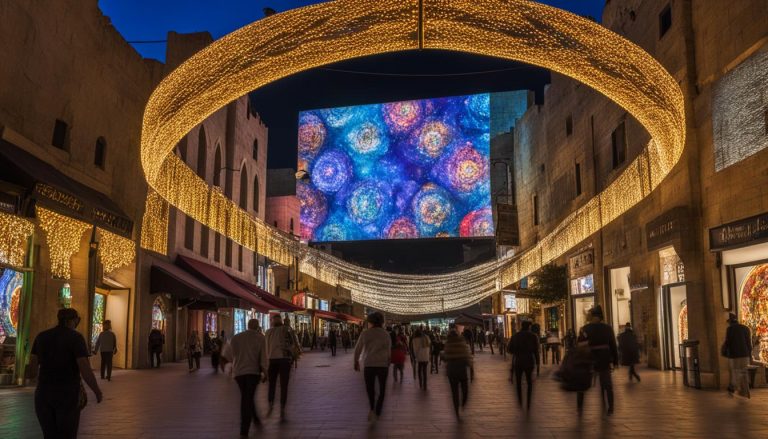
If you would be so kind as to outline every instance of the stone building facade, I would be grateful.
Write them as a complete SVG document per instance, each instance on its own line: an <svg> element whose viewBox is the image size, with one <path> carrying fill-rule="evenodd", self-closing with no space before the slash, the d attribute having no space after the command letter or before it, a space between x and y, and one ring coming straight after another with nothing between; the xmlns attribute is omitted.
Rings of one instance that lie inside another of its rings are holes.
<svg viewBox="0 0 768 439"><path fill-rule="evenodd" d="M606 2L602 21L605 26L631 40L653 55L679 83L686 99L687 141L681 160L663 182L647 198L554 262L569 267L569 292L564 319L568 328L578 327L585 322L585 312L595 304L602 304L607 320L618 333L630 321L639 335L648 366L666 369L681 368L679 347L683 340L697 341L702 387L715 387L727 385L727 364L719 355L729 310L743 320L749 315L738 296L739 282L750 276L743 267L755 269L768 258L768 249L757 244L766 240L767 234L759 232L760 217L768 210L768 152L765 148L768 129L765 94L765 81L758 81L768 47L768 5L764 1L740 0L727 7L713 0L636 0ZM521 250L533 246L565 217L608 186L642 150L650 138L638 122L618 106L589 87L555 74L545 93L544 104L530 108L515 128L515 183L521 235ZM709 230L718 237L741 231L741 238L724 239L713 246ZM747 238L744 224L730 224L746 218L754 233ZM718 161L734 163L720 170ZM748 94L735 100L734 93ZM731 250L752 245L748 250ZM754 84L746 93L745 84Z"/></svg>

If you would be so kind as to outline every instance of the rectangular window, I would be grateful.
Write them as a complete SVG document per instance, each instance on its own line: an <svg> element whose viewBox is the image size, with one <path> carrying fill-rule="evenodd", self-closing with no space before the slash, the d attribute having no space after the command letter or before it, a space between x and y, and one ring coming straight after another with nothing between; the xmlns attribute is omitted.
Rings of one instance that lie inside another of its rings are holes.
<svg viewBox="0 0 768 439"><path fill-rule="evenodd" d="M225 251L225 265L229 267L233 266L232 265L232 243L231 239L227 238L226 240Z"/></svg>
<svg viewBox="0 0 768 439"><path fill-rule="evenodd" d="M240 244L238 247L238 271L243 271L243 248Z"/></svg>
<svg viewBox="0 0 768 439"><path fill-rule="evenodd" d="M538 196L534 194L533 199L533 217L534 225L539 225L539 207Z"/></svg>
<svg viewBox="0 0 768 439"><path fill-rule="evenodd" d="M626 151L627 147L626 136L625 123L623 120L612 133L611 137L612 147L612 168L617 169L623 164L626 159Z"/></svg>
<svg viewBox="0 0 768 439"><path fill-rule="evenodd" d="M208 258L209 254L209 229L207 226L201 225L200 248L200 253L204 258Z"/></svg>
<svg viewBox="0 0 768 439"><path fill-rule="evenodd" d="M61 120L56 119L53 133L52 142L51 142L54 147L64 150L68 150L69 132L69 128L67 123Z"/></svg>
<svg viewBox="0 0 768 439"><path fill-rule="evenodd" d="M106 168L105 166L106 142L101 136L99 139L97 139L94 151L94 165L102 169Z"/></svg>
<svg viewBox="0 0 768 439"><path fill-rule="evenodd" d="M573 122L572 115L569 115L566 119L566 135L569 136L572 134L573 130Z"/></svg>
<svg viewBox="0 0 768 439"><path fill-rule="evenodd" d="M577 196L581 195L582 191L581 171L580 164L576 162L575 167L575 180L576 196Z"/></svg>
<svg viewBox="0 0 768 439"><path fill-rule="evenodd" d="M214 253L213 257L215 262L220 262L221 258L221 242L222 236L218 233L216 233L214 237Z"/></svg>
<svg viewBox="0 0 768 439"><path fill-rule="evenodd" d="M672 26L672 18L671 5L668 4L663 10L659 16L659 38L662 38Z"/></svg>
<svg viewBox="0 0 768 439"><path fill-rule="evenodd" d="M191 217L187 216L185 217L184 234L184 247L190 250L194 250L194 239L195 221Z"/></svg>

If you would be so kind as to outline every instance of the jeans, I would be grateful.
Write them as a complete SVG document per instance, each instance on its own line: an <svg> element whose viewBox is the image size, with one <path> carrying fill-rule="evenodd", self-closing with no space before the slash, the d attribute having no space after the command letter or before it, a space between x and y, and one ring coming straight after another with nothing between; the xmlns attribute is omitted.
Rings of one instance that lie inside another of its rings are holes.
<svg viewBox="0 0 768 439"><path fill-rule="evenodd" d="M161 352L157 351L155 352L150 352L150 366L151 368L158 367L159 369L161 362Z"/></svg>
<svg viewBox="0 0 768 439"><path fill-rule="evenodd" d="M100 352L101 359L100 376L102 379L106 378L111 379L112 368L113 364L113 358L114 352Z"/></svg>
<svg viewBox="0 0 768 439"><path fill-rule="evenodd" d="M750 357L741 357L739 358L729 358L728 360L730 372L730 380L729 391L732 392L736 391L740 396L746 397L750 396L748 371L747 368L750 362Z"/></svg>
<svg viewBox="0 0 768 439"><path fill-rule="evenodd" d="M63 392L59 390L51 391L42 391L38 388L35 392L35 411L45 439L76 439L79 425L80 410L78 406L79 394L76 392Z"/></svg>
<svg viewBox="0 0 768 439"><path fill-rule="evenodd" d="M419 361L418 364L418 377L420 388L426 390L427 386L427 366L428 362L424 361L425 362Z"/></svg>
<svg viewBox="0 0 768 439"><path fill-rule="evenodd" d="M530 410L532 396L533 382L532 377L533 371L533 367L519 368L514 368L515 380L517 395L519 404L522 408L523 403L522 388L522 378L524 374L527 383L527 406Z"/></svg>
<svg viewBox="0 0 768 439"><path fill-rule="evenodd" d="M458 376L454 376L449 374L449 382L451 390L454 409L457 415L459 410L459 386L461 389L461 406L465 406L467 402L468 396L468 380L466 374L462 377Z"/></svg>
<svg viewBox="0 0 768 439"><path fill-rule="evenodd" d="M393 369L392 367L393 374L393 378L396 382L398 379L398 373L400 378L400 382L402 383L404 371L404 363L393 363Z"/></svg>
<svg viewBox="0 0 768 439"><path fill-rule="evenodd" d="M251 422L258 424L260 423L258 416L254 399L257 387L259 383L260 376L255 374L247 374L234 377L240 390L241 396L240 412L241 416L240 434L247 436L250 428Z"/></svg>
<svg viewBox="0 0 768 439"><path fill-rule="evenodd" d="M269 379L268 398L270 405L274 403L278 375L280 380L280 387L281 395L280 402L281 408L284 408L287 402L288 387L292 365L292 359L288 358L282 358L278 359L270 359L269 362L268 375Z"/></svg>
<svg viewBox="0 0 768 439"><path fill-rule="evenodd" d="M386 383L388 374L388 367L364 367L364 379L369 402L370 410L375 412L376 416L380 416L382 410L385 394ZM379 382L379 391L378 398L375 397L375 381L377 378Z"/></svg>

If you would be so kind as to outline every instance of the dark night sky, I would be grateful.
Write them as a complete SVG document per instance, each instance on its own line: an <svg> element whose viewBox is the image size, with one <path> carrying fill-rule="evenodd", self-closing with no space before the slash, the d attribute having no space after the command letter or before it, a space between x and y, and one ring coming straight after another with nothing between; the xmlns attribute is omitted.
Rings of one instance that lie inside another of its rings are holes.
<svg viewBox="0 0 768 439"><path fill-rule="evenodd" d="M353 60L295 75L269 85L251 94L254 109L259 112L270 129L269 148L269 168L295 167L297 113L307 109L411 99L519 89L540 89L548 80L548 72L505 60L456 53L433 51L399 53ZM319 2L314 0L225 0L214 2L207 0L168 0L159 2L155 0L99 0L99 6L128 41L164 40L168 31L185 32L209 31L215 39L263 17L262 8L269 7L282 11ZM599 19L605 0L544 0L545 3ZM144 57L164 60L164 43L138 44L133 45ZM465 75L469 72L482 72L477 74Z"/></svg>

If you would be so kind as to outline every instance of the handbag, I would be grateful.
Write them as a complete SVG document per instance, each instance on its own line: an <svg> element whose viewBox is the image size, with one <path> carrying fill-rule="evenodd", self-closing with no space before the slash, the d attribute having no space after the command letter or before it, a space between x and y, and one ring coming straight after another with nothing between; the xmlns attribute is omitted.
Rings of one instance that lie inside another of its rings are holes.
<svg viewBox="0 0 768 439"><path fill-rule="evenodd" d="M88 400L87 394L83 384L81 380L79 385L78 406L79 410L82 410L87 406Z"/></svg>

